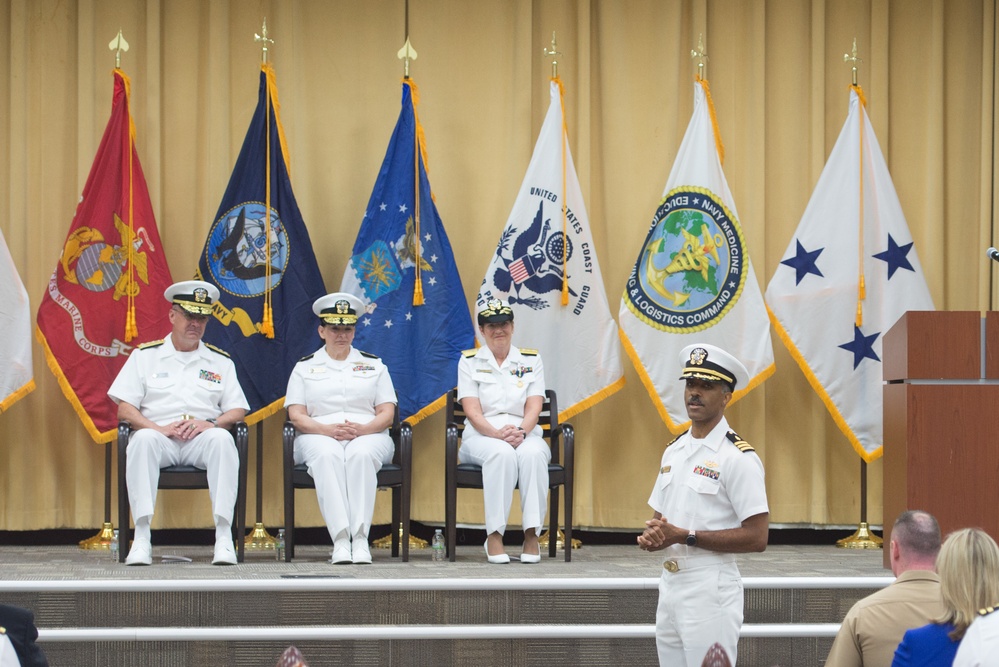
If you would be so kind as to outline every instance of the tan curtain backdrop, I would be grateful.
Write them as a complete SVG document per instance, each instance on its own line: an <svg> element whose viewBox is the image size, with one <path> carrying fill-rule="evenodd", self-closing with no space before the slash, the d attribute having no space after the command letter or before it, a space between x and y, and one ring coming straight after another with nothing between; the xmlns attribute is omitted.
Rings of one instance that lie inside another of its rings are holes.
<svg viewBox="0 0 999 667"><path fill-rule="evenodd" d="M457 258L468 301L473 300L528 163L548 102L549 60L541 54L556 29L570 138L610 303L616 312L624 284L651 220L691 111L694 67L689 54L701 33L710 58L707 69L726 153L725 168L762 288L775 272L846 115L851 70L842 57L857 37L861 84L938 309L983 310L995 305L993 270L981 251L992 243L994 214L995 0L410 0L410 36L419 56L411 71L421 91L420 117L426 132L431 183ZM260 49L252 38L266 16L291 157L292 183L329 290L337 289L400 106L402 65L395 55L404 42L404 0L6 0L0 4L0 225L36 310L58 257L110 110L114 58L106 46L121 27L132 48L121 61L132 82L132 106L140 155L172 273L176 279L191 277L256 102ZM855 524L859 517L859 459L776 337L776 375L729 410L730 422L758 450L766 465L772 522L783 524ZM0 416L0 530L97 527L103 517L103 446L91 442L35 346L36 391ZM625 389L572 420L578 435L575 517L579 527L637 530L651 513L646 503L668 433L629 363ZM443 412L416 425L413 519L431 523L443 521ZM265 423L264 519L269 526L282 523L279 415ZM155 527L210 526L209 499L176 492L161 494ZM870 464L869 520L881 521L882 464ZM460 494L459 522L482 523L481 493ZM322 524L312 496L301 496L301 523ZM388 521L388 497L380 499L375 522Z"/></svg>

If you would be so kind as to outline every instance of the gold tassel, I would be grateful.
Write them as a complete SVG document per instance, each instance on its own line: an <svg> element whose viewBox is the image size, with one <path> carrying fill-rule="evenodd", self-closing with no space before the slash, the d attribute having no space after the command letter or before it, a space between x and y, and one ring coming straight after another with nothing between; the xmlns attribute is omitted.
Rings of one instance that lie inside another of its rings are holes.
<svg viewBox="0 0 999 667"><path fill-rule="evenodd" d="M134 304L128 308L126 315L125 342L131 342L138 334L134 309Z"/></svg>
<svg viewBox="0 0 999 667"><path fill-rule="evenodd" d="M268 338L273 339L275 335L272 311L270 304L266 303L264 305L263 321L261 325L261 334Z"/></svg>
<svg viewBox="0 0 999 667"><path fill-rule="evenodd" d="M424 295L422 286L422 282L419 278L414 283L413 306L419 306L424 305Z"/></svg>

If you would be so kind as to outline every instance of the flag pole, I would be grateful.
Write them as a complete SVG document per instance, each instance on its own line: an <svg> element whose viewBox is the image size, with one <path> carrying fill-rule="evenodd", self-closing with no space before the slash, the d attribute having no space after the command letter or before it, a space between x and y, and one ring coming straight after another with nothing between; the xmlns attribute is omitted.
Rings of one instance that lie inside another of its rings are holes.
<svg viewBox="0 0 999 667"><path fill-rule="evenodd" d="M867 498L868 494L867 473L867 462L861 458L860 481L860 520L857 530L851 535L836 542L836 546L840 548L863 549L874 549L883 548L883 540L869 531L869 525L867 521ZM865 296L863 272L863 173L863 124L864 114L860 113L860 146L861 150L860 177L860 226L859 241L861 249L860 258L860 273L857 313L857 323L859 327L862 322L862 301ZM852 87L859 91L858 78L858 63L863 62L858 56L856 36L853 41L851 54L844 54L843 61L851 63Z"/></svg>
<svg viewBox="0 0 999 667"><path fill-rule="evenodd" d="M565 154L568 139L566 126L564 101L562 97L563 87L561 81L558 77L558 66L557 57L563 54L557 50L556 33L553 29L550 47L543 47L543 55L551 58L551 81L558 83L560 94L560 103L562 118L562 140L561 144L562 162L562 203L561 210L563 221L563 236L567 237L566 163ZM568 304L567 252L562 252L562 291L561 302L564 307ZM538 537L539 547L542 551L549 546L550 540L549 531L545 531ZM555 537L557 549L565 549L565 538L563 530L557 529ZM572 549L578 549L582 547L581 539L572 538Z"/></svg>
<svg viewBox="0 0 999 667"><path fill-rule="evenodd" d="M263 486L262 482L263 468L263 420L256 423L256 495L255 522L253 528L244 539L244 549L249 550L274 550L276 546L276 539L269 534L262 520L263 508ZM265 65L268 61L269 44L273 44L274 40L268 38L266 18L264 17L260 34L254 33L254 41L261 43L261 62ZM265 206L265 215L269 222L270 210L270 204L268 200ZM266 129L268 140L270 135L270 125ZM271 263L268 257L267 265L269 270ZM268 275L267 288L271 283ZM265 299L265 309L269 307ZM269 232L270 225L265 225Z"/></svg>
<svg viewBox="0 0 999 667"><path fill-rule="evenodd" d="M114 530L111 516L112 452L112 444L109 440L105 446L105 488L104 519L101 529L97 534L78 543L79 548L85 550L109 550L113 538ZM120 28L117 34L108 45L110 50L115 52L115 70L120 69L120 58L123 51L128 52L129 45L123 36L123 32Z"/></svg>
<svg viewBox="0 0 999 667"><path fill-rule="evenodd" d="M424 300L420 272L419 210L420 194L420 157L421 151L418 122L416 116L415 107L416 101L413 97L414 113L414 177L415 181L414 220L416 239L414 248L416 257L413 306L424 305ZM404 62L404 81L410 82L410 63L417 58L418 54L412 46L409 35L409 0L406 0L404 12L404 34L405 42L402 48L397 52L397 57ZM392 542L392 526L390 525L389 533L383 537L372 541L372 546L376 548L391 548ZM409 539L409 549L424 549L429 546L427 541L417 537L410 532ZM403 539L403 528L401 522L398 527L399 539ZM411 90L415 96L415 86L411 86Z"/></svg>

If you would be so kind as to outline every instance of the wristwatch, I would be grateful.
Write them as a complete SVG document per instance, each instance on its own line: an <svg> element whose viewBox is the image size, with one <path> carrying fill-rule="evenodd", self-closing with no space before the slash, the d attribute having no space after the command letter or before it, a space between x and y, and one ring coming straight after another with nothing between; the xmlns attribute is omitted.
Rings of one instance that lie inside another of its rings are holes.
<svg viewBox="0 0 999 667"><path fill-rule="evenodd" d="M686 546L693 547L697 545L697 541L696 534L694 530L690 530L685 540Z"/></svg>
<svg viewBox="0 0 999 667"><path fill-rule="evenodd" d="M206 421L210 423L214 426L217 426L217 419L215 418L209 418L204 421Z"/></svg>

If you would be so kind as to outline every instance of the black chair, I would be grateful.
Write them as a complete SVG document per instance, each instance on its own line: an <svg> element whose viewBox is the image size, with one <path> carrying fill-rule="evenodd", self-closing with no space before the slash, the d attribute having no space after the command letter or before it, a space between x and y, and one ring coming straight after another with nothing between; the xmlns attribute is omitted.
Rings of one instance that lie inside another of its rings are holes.
<svg viewBox="0 0 999 667"><path fill-rule="evenodd" d="M400 422L399 408L396 404L390 434L395 446L393 461L382 466L377 475L377 483L379 488L392 488L391 553L393 557L399 556L400 538L399 526L401 522L402 562L409 561L410 514L412 457L412 427L408 421ZM294 556L295 540L295 489L315 489L315 484L306 464L294 465L294 440L297 433L291 421L286 421L283 430L285 531L285 561L290 562Z"/></svg>
<svg viewBox="0 0 999 667"><path fill-rule="evenodd" d="M538 422L542 426L544 438L549 441L551 449L551 460L549 464L549 557L554 558L556 554L559 500L559 487L564 486L566 503L565 510L564 549L566 562L571 562L572 520L574 467L574 430L570 423L559 424L556 395L553 390L546 390L546 398ZM456 558L455 542L456 534L457 488L482 488L482 468L478 464L458 463L458 452L466 418L455 389L448 393L447 406L445 469L446 480L445 501L446 538L450 561L454 562ZM559 464L563 454L565 464Z"/></svg>
<svg viewBox="0 0 999 667"><path fill-rule="evenodd" d="M238 562L244 562L244 545L247 475L248 428L245 422L239 421L230 430L233 436L239 459L237 498L232 527L234 540L236 544ZM118 428L118 505L120 546L119 561L124 562L128 553L132 536L129 499L126 478L127 447L132 429L128 421L120 421ZM184 465L161 467L158 484L158 489L209 489L207 471L193 466Z"/></svg>

